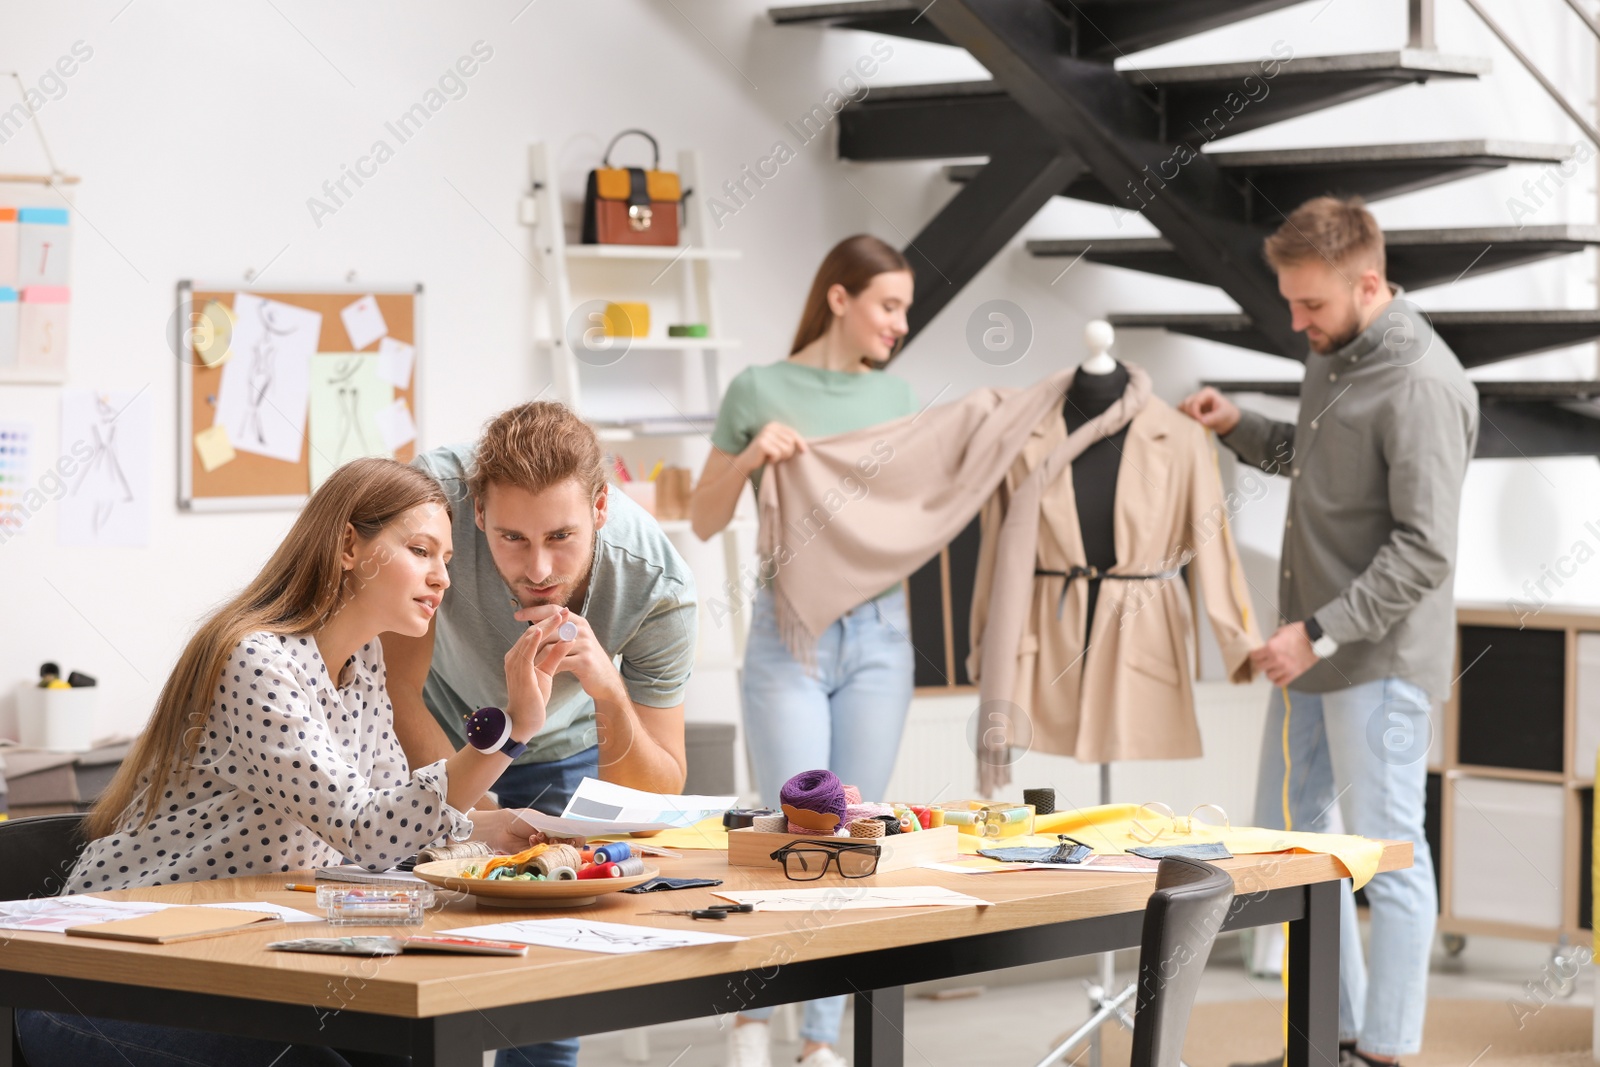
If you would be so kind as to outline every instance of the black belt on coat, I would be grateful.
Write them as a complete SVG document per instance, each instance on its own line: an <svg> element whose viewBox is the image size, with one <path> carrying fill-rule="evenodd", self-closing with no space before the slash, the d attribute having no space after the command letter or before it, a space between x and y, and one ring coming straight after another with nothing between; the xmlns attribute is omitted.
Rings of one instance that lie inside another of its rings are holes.
<svg viewBox="0 0 1600 1067"><path fill-rule="evenodd" d="M1110 580L1142 581L1149 580L1170 580L1181 576L1181 568L1175 567L1163 572L1152 574L1118 574L1109 572L1093 566L1075 565L1066 571L1035 568L1034 577L1058 577L1066 579L1058 603L1058 619L1062 617L1066 595L1073 580L1081 578L1089 581Z"/></svg>

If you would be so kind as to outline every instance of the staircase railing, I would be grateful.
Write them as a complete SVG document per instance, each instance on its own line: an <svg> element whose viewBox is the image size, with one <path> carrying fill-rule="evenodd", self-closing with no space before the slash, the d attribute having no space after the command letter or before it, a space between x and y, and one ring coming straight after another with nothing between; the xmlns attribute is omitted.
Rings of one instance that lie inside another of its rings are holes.
<svg viewBox="0 0 1600 1067"><path fill-rule="evenodd" d="M1464 2L1534 78L1554 101L1578 126L1596 148L1600 148L1600 129L1577 109L1561 91L1516 44L1507 33L1486 11L1478 0L1464 0ZM1418 7L1427 9L1423 17L1431 35L1432 19L1432 0L1410 0L1412 20L1411 34L1414 39L1418 31ZM1600 38L1600 27L1582 9L1576 0L1565 0L1588 29Z"/></svg>

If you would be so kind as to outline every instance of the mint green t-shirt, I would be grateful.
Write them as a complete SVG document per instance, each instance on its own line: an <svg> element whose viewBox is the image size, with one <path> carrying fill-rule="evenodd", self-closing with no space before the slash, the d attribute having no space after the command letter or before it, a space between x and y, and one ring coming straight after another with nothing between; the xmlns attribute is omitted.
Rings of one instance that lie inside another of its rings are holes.
<svg viewBox="0 0 1600 1067"><path fill-rule="evenodd" d="M919 406L911 387L902 379L883 371L846 372L818 368L791 360L746 368L730 382L723 399L711 440L714 447L733 456L742 452L765 424L776 421L788 425L807 438L826 437L884 423L918 412ZM759 491L761 467L751 474L752 482Z"/></svg>
<svg viewBox="0 0 1600 1067"><path fill-rule="evenodd" d="M654 518L621 492L609 493L606 524L600 529L591 578L583 605L568 605L586 620L602 648L613 656L629 695L642 714L681 704L695 654L698 618L693 574ZM465 481L475 453L472 446L445 446L419 455L413 463L440 481L452 506L453 557L447 566L451 582L435 618L435 648L423 692L425 704L458 749L465 745L464 718L483 706L505 707L507 696L503 659L527 625L512 617L517 609L511 592L495 567L485 534L476 525L473 500ZM573 755L597 744L594 703L572 673L560 673L554 681L545 724L516 763L553 762Z"/></svg>

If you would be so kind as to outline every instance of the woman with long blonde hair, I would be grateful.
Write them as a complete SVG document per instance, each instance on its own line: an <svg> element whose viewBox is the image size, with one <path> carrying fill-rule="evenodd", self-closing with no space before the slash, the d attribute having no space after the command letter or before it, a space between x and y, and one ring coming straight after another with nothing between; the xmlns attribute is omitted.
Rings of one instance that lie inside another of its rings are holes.
<svg viewBox="0 0 1600 1067"><path fill-rule="evenodd" d="M425 767L410 769L396 739L379 635L423 635L450 585L445 565L452 551L449 505L438 483L421 471L387 459L362 459L342 466L314 493L279 548L252 582L203 622L178 659L147 726L86 822L89 844L67 878L67 894L288 871L350 861L381 870L442 839L480 838L507 852L528 844L512 810L470 811L510 762L505 750L468 747ZM132 1048L139 1064L339 1064L369 1061L327 1050L108 1020L27 1011L19 1015L17 1034L33 1067L124 1065ZM529 628L505 657L510 747L526 742L544 723L552 671L565 652L556 634L564 615Z"/></svg>

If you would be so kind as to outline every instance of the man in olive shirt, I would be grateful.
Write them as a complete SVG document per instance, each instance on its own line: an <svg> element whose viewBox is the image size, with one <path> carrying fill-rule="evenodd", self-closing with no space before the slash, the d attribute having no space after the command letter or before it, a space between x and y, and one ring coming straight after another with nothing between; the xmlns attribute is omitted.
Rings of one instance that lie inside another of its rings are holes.
<svg viewBox="0 0 1600 1067"><path fill-rule="evenodd" d="M1386 282L1383 233L1359 201L1321 197L1297 208L1264 247L1298 330L1310 341L1297 425L1242 411L1213 389L1203 389L1180 405L1246 462L1292 479L1280 566L1279 610L1285 624L1251 658L1273 683L1257 793L1256 823L1322 831L1336 802L1350 833L1412 842L1414 866L1378 875L1367 885L1372 930L1370 983L1362 955L1353 897L1346 882L1341 919L1341 1059L1348 1064L1389 1064L1420 1048L1437 899L1424 823L1430 704L1447 696L1453 653L1453 581L1461 489L1477 435L1477 395L1456 357L1434 332L1425 314Z"/></svg>

